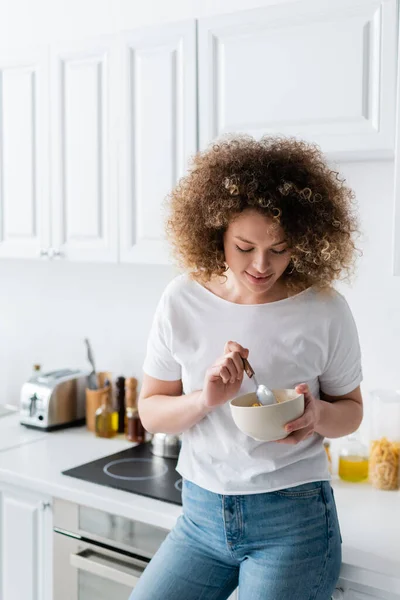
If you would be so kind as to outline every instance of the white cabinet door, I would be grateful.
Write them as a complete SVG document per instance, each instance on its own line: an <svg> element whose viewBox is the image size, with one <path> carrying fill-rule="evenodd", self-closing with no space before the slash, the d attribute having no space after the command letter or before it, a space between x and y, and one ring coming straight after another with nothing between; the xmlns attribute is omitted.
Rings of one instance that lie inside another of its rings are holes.
<svg viewBox="0 0 400 600"><path fill-rule="evenodd" d="M393 156L395 115L396 49L396 0L306 0L299 2L269 7L199 20L199 90L200 148L206 146L210 141L224 133L243 132L258 137L269 132L296 136L316 142L333 157L352 158Z"/></svg>
<svg viewBox="0 0 400 600"><path fill-rule="evenodd" d="M396 115L396 130L395 134L396 138L395 147L394 176L394 215L393 238L393 269L394 275L400 276L400 59L397 66L397 92ZM400 56L400 40L399 38L398 51L398 56Z"/></svg>
<svg viewBox="0 0 400 600"><path fill-rule="evenodd" d="M121 96L123 103L121 124L120 215L120 257L122 262L168 263L168 253L163 239L164 217L162 205L167 194L186 170L189 157L197 151L196 87L196 21L190 21L126 33L121 36L122 71L121 80Z"/></svg>
<svg viewBox="0 0 400 600"><path fill-rule="evenodd" d="M52 522L49 500L27 492L9 489L0 489L0 597L5 600L51 600L52 560Z"/></svg>
<svg viewBox="0 0 400 600"><path fill-rule="evenodd" d="M116 54L117 49L113 39L108 37L76 44L52 48L51 65L51 128L53 236L52 244L56 252L61 252L67 259L109 262L118 261L117 232L117 215L118 209L116 171L117 164L115 130L116 111L114 101L116 84L114 79L117 75Z"/></svg>
<svg viewBox="0 0 400 600"><path fill-rule="evenodd" d="M50 223L48 183L49 179L48 124L48 54L46 49L32 50L17 52L0 52L0 257L36 258L40 256L40 249L48 246Z"/></svg>

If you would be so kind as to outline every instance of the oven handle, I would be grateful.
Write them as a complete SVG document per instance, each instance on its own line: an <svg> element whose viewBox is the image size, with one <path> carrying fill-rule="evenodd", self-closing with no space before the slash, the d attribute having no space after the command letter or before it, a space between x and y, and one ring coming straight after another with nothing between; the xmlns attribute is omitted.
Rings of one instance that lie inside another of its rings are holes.
<svg viewBox="0 0 400 600"><path fill-rule="evenodd" d="M114 561L111 557L100 554L88 549L70 555L70 563L73 567L129 587L133 589L139 581L140 574L144 571L144 568L137 567L134 569L137 575L126 572L117 567L117 561Z"/></svg>

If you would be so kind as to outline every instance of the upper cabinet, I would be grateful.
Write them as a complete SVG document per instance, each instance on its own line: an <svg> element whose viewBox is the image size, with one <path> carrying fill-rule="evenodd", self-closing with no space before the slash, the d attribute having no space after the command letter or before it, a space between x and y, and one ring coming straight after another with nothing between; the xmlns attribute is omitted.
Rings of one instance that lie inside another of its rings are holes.
<svg viewBox="0 0 400 600"><path fill-rule="evenodd" d="M50 221L48 181L49 183L48 116L48 52L40 49L10 53L2 52L0 56L0 257L39 257L41 248L48 246Z"/></svg>
<svg viewBox="0 0 400 600"><path fill-rule="evenodd" d="M271 4L263 8L120 33L112 36L15 54L0 51L0 257L61 257L79 261L169 263L169 254L164 239L164 199L186 171L191 156L225 133L248 133L258 138L267 133L297 136L317 143L331 159L393 158L396 126L397 0L300 0L296 2ZM395 238L396 272L400 271L400 208L396 213Z"/></svg>
<svg viewBox="0 0 400 600"><path fill-rule="evenodd" d="M308 0L199 20L199 89L200 147L205 147L210 141L224 133L237 132L248 133L257 137L269 133L297 136L318 143L323 151L336 158L355 158L392 157L394 145L397 23L396 0Z"/></svg>
<svg viewBox="0 0 400 600"><path fill-rule="evenodd" d="M52 183L52 245L55 253L73 260L112 262L118 260L118 237L117 138L116 130L118 111L116 91L118 83L117 45L114 38L103 38L82 43L51 48L51 129Z"/></svg>
<svg viewBox="0 0 400 600"><path fill-rule="evenodd" d="M126 33L120 37L122 74L120 79L122 100L120 172L120 257L122 262L168 263L168 250L163 240L164 222L163 201L180 177L185 173L190 156L196 152L197 146L196 21L190 21Z"/></svg>

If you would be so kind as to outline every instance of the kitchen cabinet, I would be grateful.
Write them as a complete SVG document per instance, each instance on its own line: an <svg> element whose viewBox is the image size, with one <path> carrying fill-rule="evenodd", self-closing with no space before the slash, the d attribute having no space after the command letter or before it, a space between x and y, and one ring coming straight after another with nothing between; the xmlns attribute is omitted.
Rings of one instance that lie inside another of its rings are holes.
<svg viewBox="0 0 400 600"><path fill-rule="evenodd" d="M397 23L396 0L307 0L287 5L272 5L264 8L199 19L199 119L200 147L204 148L213 139L228 132L244 132L258 137L267 133L294 135L318 143L332 158L382 158L393 157L394 148Z"/></svg>
<svg viewBox="0 0 400 600"><path fill-rule="evenodd" d="M117 262L118 256L117 125L118 109L117 82L118 69L117 56L117 46L114 37L105 37L84 42L51 48L51 75L50 79L51 99L52 242L50 251L57 256L79 261Z"/></svg>
<svg viewBox="0 0 400 600"><path fill-rule="evenodd" d="M396 120L397 0L301 0L293 3L278 3L255 9L124 32L110 36L15 53L0 51L0 257L43 257L92 262L169 263L169 255L164 239L164 198L186 171L191 155L225 133L249 133L257 138L266 133L293 135L318 143L331 159L393 158L395 152ZM400 209L396 211L394 234L395 272L400 273Z"/></svg>
<svg viewBox="0 0 400 600"><path fill-rule="evenodd" d="M0 55L0 257L15 257L32 258L39 257L41 248L49 246L50 232L49 182L48 107L48 52L44 49L32 49L10 52L2 51Z"/></svg>
<svg viewBox="0 0 400 600"><path fill-rule="evenodd" d="M340 578L335 591L332 596L332 600L400 600L400 596L383 589L373 588L367 585L360 583L353 582L343 578Z"/></svg>
<svg viewBox="0 0 400 600"><path fill-rule="evenodd" d="M125 33L120 36L122 73L121 80L122 115L121 124L120 217L120 258L122 262L168 263L168 249L164 241L164 213L162 209L163 200L186 170L189 158L197 151L196 21L192 20Z"/></svg>
<svg viewBox="0 0 400 600"><path fill-rule="evenodd" d="M395 148L394 175L394 215L393 238L393 271L394 275L400 276L400 61L397 62L397 92L396 115L396 120L395 137L396 135ZM398 52L397 56L400 56L400 38L398 44Z"/></svg>
<svg viewBox="0 0 400 600"><path fill-rule="evenodd" d="M0 488L0 597L6 600L52 600L51 574L52 562L52 529L51 502L49 498L2 484Z"/></svg>
<svg viewBox="0 0 400 600"><path fill-rule="evenodd" d="M0 257L38 258L42 257L105 262L116 262L118 258L118 218L116 118L119 110L115 103L117 67L115 61L118 49L114 38L105 37L80 43L9 53L2 51L0 57Z"/></svg>

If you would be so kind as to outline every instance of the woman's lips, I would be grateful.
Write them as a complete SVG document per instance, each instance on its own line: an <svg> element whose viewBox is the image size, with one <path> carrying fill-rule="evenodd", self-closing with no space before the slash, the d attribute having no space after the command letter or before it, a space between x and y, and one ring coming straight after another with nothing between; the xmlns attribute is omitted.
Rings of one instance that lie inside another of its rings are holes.
<svg viewBox="0 0 400 600"><path fill-rule="evenodd" d="M250 282L257 285L260 285L264 284L270 280L273 274L272 274L265 276L255 276L245 271L245 274Z"/></svg>

